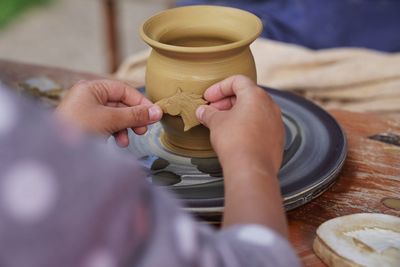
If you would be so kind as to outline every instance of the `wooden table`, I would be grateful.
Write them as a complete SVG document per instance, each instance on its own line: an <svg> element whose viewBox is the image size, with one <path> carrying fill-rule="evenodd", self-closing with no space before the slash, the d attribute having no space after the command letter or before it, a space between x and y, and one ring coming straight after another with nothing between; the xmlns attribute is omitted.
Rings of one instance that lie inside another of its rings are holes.
<svg viewBox="0 0 400 267"><path fill-rule="evenodd" d="M400 147L369 139L368 137L381 133L392 133L400 135L400 117L397 121L371 115L336 110L330 112L343 127L347 135L348 145L348 155L344 167L338 180L329 190L313 201L293 211L288 213L290 235L290 239L305 266L325 266L312 251L312 244L317 227L326 220L340 216L363 212L375 212L400 216L400 210L389 209L381 202L385 198L400 198Z"/></svg>
<svg viewBox="0 0 400 267"><path fill-rule="evenodd" d="M348 155L344 168L337 182L326 192L310 203L288 213L290 236L290 240L305 266L325 266L313 252L312 244L317 226L327 220L339 216L363 212L376 212L400 216L400 211L386 207L381 201L385 198L400 198L400 146L370 139L369 137L377 134L388 133L400 135L400 118L397 120L369 114L354 113L338 110L330 111L343 127L347 135L349 148ZM14 63L0 60L0 80L8 84L15 85L29 78L41 76L45 76L55 81L67 89L74 83L83 79L93 79L99 77L98 75L45 67Z"/></svg>

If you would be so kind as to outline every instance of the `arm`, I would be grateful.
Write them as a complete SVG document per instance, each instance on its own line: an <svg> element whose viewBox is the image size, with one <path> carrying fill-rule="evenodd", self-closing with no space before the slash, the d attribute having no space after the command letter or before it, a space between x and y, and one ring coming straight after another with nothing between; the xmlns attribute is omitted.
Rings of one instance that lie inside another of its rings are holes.
<svg viewBox="0 0 400 267"><path fill-rule="evenodd" d="M222 165L225 179L225 206L223 227L239 224L260 224L273 229L285 237L287 236L287 225L282 203L277 175L282 160L283 148L283 123L280 116L280 111L278 107L267 94L250 80L243 76L234 76L210 87L205 94L205 98L212 104L208 106L201 106L197 111L197 116L201 122L210 128L212 144L218 155Z"/></svg>

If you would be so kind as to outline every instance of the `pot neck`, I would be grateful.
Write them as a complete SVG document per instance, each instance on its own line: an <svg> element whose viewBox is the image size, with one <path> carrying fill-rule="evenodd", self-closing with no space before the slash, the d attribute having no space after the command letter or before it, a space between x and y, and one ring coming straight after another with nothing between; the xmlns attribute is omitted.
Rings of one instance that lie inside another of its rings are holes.
<svg viewBox="0 0 400 267"><path fill-rule="evenodd" d="M249 49L250 43L239 47L231 48L225 50L211 51L206 51L202 52L198 51L194 52L181 51L177 50L171 51L167 49L157 48L159 47L153 47L153 50L159 54L164 55L162 56L173 58L185 60L185 59L190 60L206 60L220 58L231 57L241 53L242 52L248 49Z"/></svg>

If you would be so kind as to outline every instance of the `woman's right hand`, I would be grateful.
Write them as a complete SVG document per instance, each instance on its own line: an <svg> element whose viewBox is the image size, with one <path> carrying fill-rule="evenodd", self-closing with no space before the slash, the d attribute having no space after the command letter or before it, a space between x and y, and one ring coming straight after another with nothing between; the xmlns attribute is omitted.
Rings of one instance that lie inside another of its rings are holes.
<svg viewBox="0 0 400 267"><path fill-rule="evenodd" d="M224 175L225 204L223 220L223 227L240 224L258 224L266 226L278 232L283 236L287 236L287 225L284 213L277 175L282 162L284 135L284 130L279 107L274 103L269 95L248 78L244 76L233 76L208 88L204 95L211 105L199 106L196 113L200 121L210 129L211 142L218 156L222 166Z"/></svg>
<svg viewBox="0 0 400 267"><path fill-rule="evenodd" d="M269 170L271 175L276 175L281 165L282 159L284 139L284 129L280 109L273 101L271 97L251 80L245 76L238 75L230 77L214 85L207 89L204 95L205 99L211 104L207 106L200 106L196 113L199 120L201 122L210 129L212 144L222 163L236 154L240 153L241 161L250 160L253 167L255 162L260 162L264 166L268 165Z"/></svg>

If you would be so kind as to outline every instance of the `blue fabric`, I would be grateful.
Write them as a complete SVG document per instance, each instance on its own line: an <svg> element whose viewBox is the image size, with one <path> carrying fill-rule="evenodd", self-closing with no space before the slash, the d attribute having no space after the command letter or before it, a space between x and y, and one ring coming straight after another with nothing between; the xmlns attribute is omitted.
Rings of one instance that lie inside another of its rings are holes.
<svg viewBox="0 0 400 267"><path fill-rule="evenodd" d="M394 0L229 0L180 0L177 5L190 5L201 4L231 6L247 10L259 16L262 20L264 25L263 37L284 42L302 45L314 49L338 47L362 47L391 52L400 51L400 0Z"/></svg>

